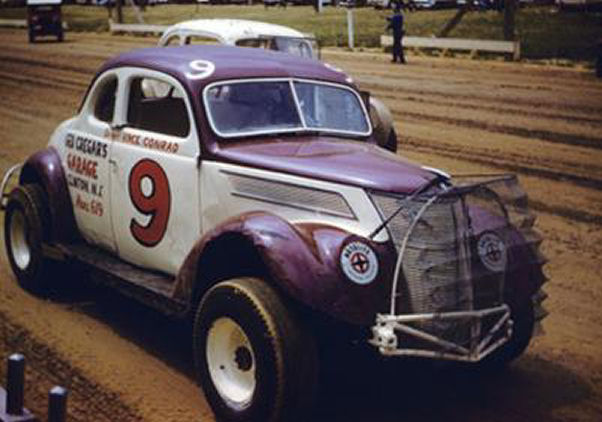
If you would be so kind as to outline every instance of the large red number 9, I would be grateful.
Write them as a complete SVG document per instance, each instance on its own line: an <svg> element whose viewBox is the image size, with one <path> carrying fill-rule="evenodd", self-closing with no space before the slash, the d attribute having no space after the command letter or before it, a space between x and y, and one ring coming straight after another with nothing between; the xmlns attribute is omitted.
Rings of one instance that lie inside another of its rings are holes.
<svg viewBox="0 0 602 422"><path fill-rule="evenodd" d="M152 247L158 244L164 236L167 228L169 218L171 197L169 187L168 179L164 171L158 163L149 159L143 159L136 164L132 169L129 179L129 191L132 202L138 211L143 214L150 217L146 225L139 224L134 218L131 219L130 226L130 230L134 238L141 244L147 247ZM143 183L148 184L146 190L150 192L143 192Z"/></svg>

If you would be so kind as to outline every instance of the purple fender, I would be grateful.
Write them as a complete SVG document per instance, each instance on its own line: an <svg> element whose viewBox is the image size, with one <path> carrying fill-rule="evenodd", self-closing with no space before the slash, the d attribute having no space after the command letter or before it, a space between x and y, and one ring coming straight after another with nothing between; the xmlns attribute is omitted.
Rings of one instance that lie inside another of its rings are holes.
<svg viewBox="0 0 602 422"><path fill-rule="evenodd" d="M208 275L213 270L212 265L224 260L232 272L226 273L226 278L238 275L235 268L241 264L231 257L236 246L229 239L236 239L245 243L253 249L266 271L265 280L292 299L341 321L359 325L373 324L376 312L386 311L389 299L395 254L392 244L376 244L331 226L315 224L304 224L292 225L274 214L255 212L241 215L225 222L205 235L190 252L177 276L176 283L175 299L190 301L192 305L217 280ZM371 246L379 259L379 269L375 280L368 285L359 285L346 278L340 266L340 252L347 242L360 240ZM222 242L221 253L209 252L218 242ZM203 261L206 254L212 254L212 259Z"/></svg>
<svg viewBox="0 0 602 422"><path fill-rule="evenodd" d="M24 164L20 174L20 184L33 183L37 183L41 185L47 193L49 210L51 215L52 225L51 239L56 242L68 242L78 238L78 232L72 207L72 204L66 180L59 156L57 152L53 147L49 147L30 156Z"/></svg>

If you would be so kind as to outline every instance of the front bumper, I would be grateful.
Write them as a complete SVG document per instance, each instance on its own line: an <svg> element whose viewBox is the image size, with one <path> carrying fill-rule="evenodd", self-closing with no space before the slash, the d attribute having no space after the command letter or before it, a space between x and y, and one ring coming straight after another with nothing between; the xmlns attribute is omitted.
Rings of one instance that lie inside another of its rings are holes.
<svg viewBox="0 0 602 422"><path fill-rule="evenodd" d="M376 325L372 327L373 338L368 342L377 348L383 356L408 356L472 362L480 361L507 342L511 338L513 322L510 317L510 309L506 304L493 308L475 311L404 315L377 314ZM464 325L468 324L470 335L468 345L463 345L455 343L411 326L409 323L427 321L437 322L447 321ZM402 346L404 337L419 340L419 343L431 347L417 348L407 348ZM485 329L484 321L490 318L495 318L495 324Z"/></svg>

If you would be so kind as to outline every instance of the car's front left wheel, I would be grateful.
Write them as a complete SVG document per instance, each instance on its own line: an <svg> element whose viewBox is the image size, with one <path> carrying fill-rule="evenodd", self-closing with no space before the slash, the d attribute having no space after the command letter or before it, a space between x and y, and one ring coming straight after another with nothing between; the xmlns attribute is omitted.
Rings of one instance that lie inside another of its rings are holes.
<svg viewBox="0 0 602 422"><path fill-rule="evenodd" d="M311 407L317 382L317 355L314 340L286 306L278 293L262 280L253 278L238 278L219 283L207 292L199 305L194 323L193 343L197 376L207 399L219 421L271 422L300 420L305 412Z"/></svg>
<svg viewBox="0 0 602 422"><path fill-rule="evenodd" d="M45 191L37 184L26 184L15 188L10 194L6 208L4 232L6 249L10 265L21 287L33 293L44 293L48 284L48 274L49 260L43 256L43 244L47 239L47 233L50 220Z"/></svg>

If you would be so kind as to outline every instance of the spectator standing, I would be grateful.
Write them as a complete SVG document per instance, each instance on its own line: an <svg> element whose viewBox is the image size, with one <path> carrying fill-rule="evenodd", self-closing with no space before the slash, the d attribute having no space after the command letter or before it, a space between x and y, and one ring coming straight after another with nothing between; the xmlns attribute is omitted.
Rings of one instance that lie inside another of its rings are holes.
<svg viewBox="0 0 602 422"><path fill-rule="evenodd" d="M405 64L406 62L404 55L402 44L402 38L404 34L403 23L404 25L404 18L398 3L395 5L394 15L387 18L389 22L386 31L392 30L393 36L393 55L392 62L397 62L398 57L401 64Z"/></svg>

